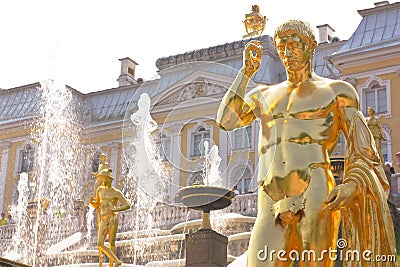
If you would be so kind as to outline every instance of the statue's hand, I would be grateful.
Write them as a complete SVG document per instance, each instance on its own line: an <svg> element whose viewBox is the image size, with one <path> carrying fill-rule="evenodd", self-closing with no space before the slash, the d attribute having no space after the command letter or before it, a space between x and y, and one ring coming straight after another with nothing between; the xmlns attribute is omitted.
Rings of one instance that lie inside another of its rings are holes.
<svg viewBox="0 0 400 267"><path fill-rule="evenodd" d="M330 193L325 201L327 205L322 209L325 211L331 210L332 211L345 208L350 199L355 195L357 189L357 185L355 182L351 181L350 182L336 186Z"/></svg>
<svg viewBox="0 0 400 267"><path fill-rule="evenodd" d="M99 202L98 204L96 200L94 197L90 196L89 198L89 202L96 210L99 206Z"/></svg>
<svg viewBox="0 0 400 267"><path fill-rule="evenodd" d="M246 76L251 77L258 71L261 65L262 51L262 46L261 46L259 41L250 41L250 42L246 44L243 54L243 59L245 74Z"/></svg>

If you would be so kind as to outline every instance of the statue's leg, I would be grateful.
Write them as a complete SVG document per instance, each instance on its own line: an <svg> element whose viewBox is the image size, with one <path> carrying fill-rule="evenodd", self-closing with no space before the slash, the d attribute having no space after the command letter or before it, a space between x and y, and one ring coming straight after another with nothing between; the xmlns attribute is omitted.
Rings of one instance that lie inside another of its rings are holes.
<svg viewBox="0 0 400 267"><path fill-rule="evenodd" d="M109 224L108 220L106 221L103 220L100 225L100 227L98 235L98 247L99 251L103 253L108 257L110 261L110 265L108 266L113 266L114 262L116 263L116 267L117 266L121 265L120 261L117 258L113 251L108 247L104 244L106 237L109 232Z"/></svg>
<svg viewBox="0 0 400 267"><path fill-rule="evenodd" d="M275 223L275 218L272 210L272 206L274 202L260 187L258 191L258 212L256 222L252 231L247 256L247 267L278 267L276 266L282 267L291 266L291 260L280 260L277 256L278 251L282 250L287 251L287 237L290 236L290 231L294 228L290 226L284 227Z"/></svg>
<svg viewBox="0 0 400 267"><path fill-rule="evenodd" d="M101 219L99 210L97 210L97 219L98 235L98 239L99 237L100 229ZM99 249L99 267L102 267L102 262L103 260L102 253Z"/></svg>
<svg viewBox="0 0 400 267"><path fill-rule="evenodd" d="M299 251L300 253L300 258L299 267L306 267L314 266L321 267L332 267L335 262L332 256L336 256L331 252L336 249L337 237L340 220L340 215L339 211L331 212L325 212L320 210L325 206L324 202L328 194L333 187L333 177L322 168L318 168L311 172L311 178L309 186L304 194L306 200L305 202L304 215L297 225L301 246Z"/></svg>
<svg viewBox="0 0 400 267"><path fill-rule="evenodd" d="M109 242L111 251L116 255L116 245L115 247L116 236L118 225L118 216L116 215L111 218L110 217L109 234ZM122 264L122 263L116 256L115 259L115 266L118 266Z"/></svg>

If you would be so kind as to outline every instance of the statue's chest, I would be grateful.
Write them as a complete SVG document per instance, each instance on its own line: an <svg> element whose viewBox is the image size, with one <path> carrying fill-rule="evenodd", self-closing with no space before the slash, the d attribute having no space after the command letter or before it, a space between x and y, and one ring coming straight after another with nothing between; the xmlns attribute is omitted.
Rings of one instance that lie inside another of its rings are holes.
<svg viewBox="0 0 400 267"><path fill-rule="evenodd" d="M265 106L274 119L285 119L287 120L292 118L296 119L305 120L322 119L331 116L332 111L336 108L336 96L330 90L318 89L312 90L294 90L290 93L285 90L278 90L271 92L264 98Z"/></svg>

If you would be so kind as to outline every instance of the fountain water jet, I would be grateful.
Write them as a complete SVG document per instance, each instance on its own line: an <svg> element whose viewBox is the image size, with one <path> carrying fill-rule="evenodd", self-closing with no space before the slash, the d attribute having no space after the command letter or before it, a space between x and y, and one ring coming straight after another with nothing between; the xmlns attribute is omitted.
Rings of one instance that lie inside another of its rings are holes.
<svg viewBox="0 0 400 267"><path fill-rule="evenodd" d="M123 191L127 198L131 203L135 203L135 218L133 228L136 234L141 230L151 229L153 224L151 214L151 212L158 203L162 203L164 194L166 193L166 186L169 179L162 162L156 142L157 123L152 118L150 114L150 97L146 94L142 94L138 102L138 110L129 117L131 124L129 126L129 133L124 137L126 142L124 150L124 155L128 171L127 177ZM136 241L134 247L134 260L133 264L137 264L137 254L142 251ZM136 235L135 240L138 240Z"/></svg>
<svg viewBox="0 0 400 267"><path fill-rule="evenodd" d="M11 213L16 222L16 231L11 244L9 248L6 249L7 253L5 256L7 259L14 260L19 260L23 262L27 262L28 250L27 244L23 242L23 237L27 235L28 225L28 219L26 214L26 210L28 205L29 187L28 180L28 173L21 173L17 188L18 192L18 196L17 205L13 205L11 208Z"/></svg>

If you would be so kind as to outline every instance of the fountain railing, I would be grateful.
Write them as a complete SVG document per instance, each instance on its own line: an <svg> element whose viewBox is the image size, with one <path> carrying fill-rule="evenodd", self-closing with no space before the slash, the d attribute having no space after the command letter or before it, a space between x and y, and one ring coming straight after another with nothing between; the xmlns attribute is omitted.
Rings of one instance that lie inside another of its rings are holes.
<svg viewBox="0 0 400 267"><path fill-rule="evenodd" d="M151 228L169 229L176 224L189 220L201 219L202 215L201 211L191 210L184 206L169 204L163 204L155 207L152 212L152 218L153 224ZM236 213L247 216L256 216L257 210L257 193L252 194L238 195L232 199L232 205L222 210L223 213ZM122 213L120 213L120 223L119 232L130 231L132 223L129 222L134 222L136 214L134 210L130 210Z"/></svg>
<svg viewBox="0 0 400 267"><path fill-rule="evenodd" d="M10 224L12 225L8 225L0 226L0 243L5 240L11 240L13 237L17 229L17 225L15 224Z"/></svg>
<svg viewBox="0 0 400 267"><path fill-rule="evenodd" d="M81 226L81 220L78 216L74 216L69 218L62 218L46 219L45 226L47 229L51 229L51 231L46 231L45 230L46 234L44 238L46 241L46 247L56 243L77 232L82 231ZM17 229L17 224L12 224L10 225L0 226L0 243L3 244L13 239Z"/></svg>
<svg viewBox="0 0 400 267"><path fill-rule="evenodd" d="M168 204L163 204L155 207L152 212L152 218L153 224L150 228L157 229L170 229L175 225L189 220L201 219L201 211L191 210L183 206ZM47 227L53 228L52 235L46 236L47 244L54 244L75 233L81 231L86 231L86 229L82 229L82 219L78 216L74 216L70 218L60 218L48 219L46 222ZM257 212L257 194L236 195L232 200L232 205L222 210L225 213L236 213L247 216L255 216ZM128 211L119 213L120 223L119 232L133 231L132 226L136 216L134 208ZM7 240L11 240L16 231L16 225L0 226L0 243Z"/></svg>

